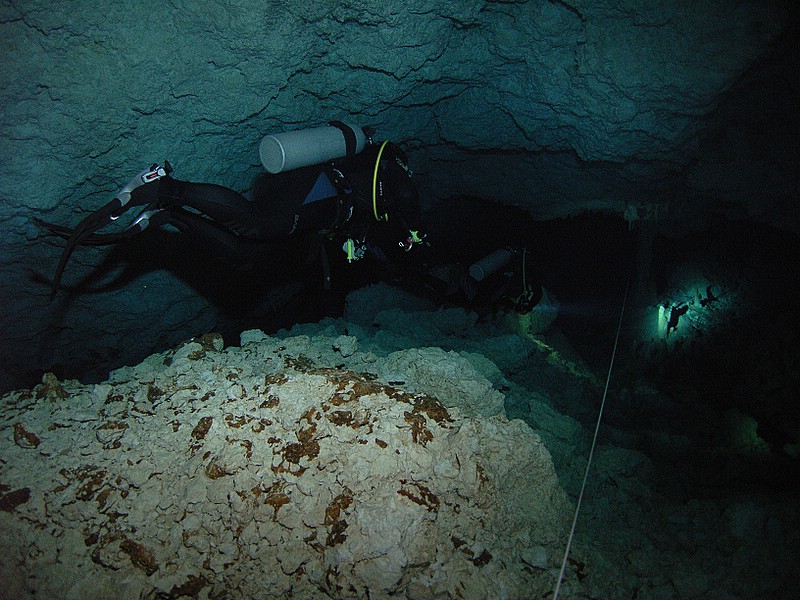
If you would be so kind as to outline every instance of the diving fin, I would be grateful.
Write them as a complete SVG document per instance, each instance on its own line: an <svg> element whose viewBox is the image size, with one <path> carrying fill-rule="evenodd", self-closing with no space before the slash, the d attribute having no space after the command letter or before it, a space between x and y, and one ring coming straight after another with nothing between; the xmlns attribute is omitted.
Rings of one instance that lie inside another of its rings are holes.
<svg viewBox="0 0 800 600"><path fill-rule="evenodd" d="M115 220L129 208L132 192L137 188L165 177L173 170L169 162L165 161L164 166L155 164L139 173L129 182L119 190L113 199L104 206L86 217L72 230L66 227L51 224L37 220L41 225L57 235L67 238L67 242L58 263L52 284L50 299L54 298L60 286L60 281L67 263L74 249L83 243L91 243L105 238L99 236L93 237L94 232Z"/></svg>

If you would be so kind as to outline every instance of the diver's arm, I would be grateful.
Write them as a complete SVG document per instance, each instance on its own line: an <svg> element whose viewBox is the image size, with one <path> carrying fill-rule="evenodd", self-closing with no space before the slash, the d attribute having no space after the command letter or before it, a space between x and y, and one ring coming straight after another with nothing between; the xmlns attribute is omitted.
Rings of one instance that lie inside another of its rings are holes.
<svg viewBox="0 0 800 600"><path fill-rule="evenodd" d="M416 244L422 243L426 235L422 217L421 205L418 191L407 169L399 162L395 160L388 168L385 177L387 187L391 192L391 205L394 218L400 221L407 234L407 238L399 244L408 252Z"/></svg>

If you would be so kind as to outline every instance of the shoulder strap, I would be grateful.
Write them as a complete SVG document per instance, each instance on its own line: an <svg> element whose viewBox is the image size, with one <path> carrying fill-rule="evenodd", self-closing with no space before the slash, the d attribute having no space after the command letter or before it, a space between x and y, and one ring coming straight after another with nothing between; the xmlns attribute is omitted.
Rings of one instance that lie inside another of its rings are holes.
<svg viewBox="0 0 800 600"><path fill-rule="evenodd" d="M351 127L338 120L329 122L329 125L338 128L342 133L345 139L346 155L347 157L355 155L357 146L357 142L355 134Z"/></svg>

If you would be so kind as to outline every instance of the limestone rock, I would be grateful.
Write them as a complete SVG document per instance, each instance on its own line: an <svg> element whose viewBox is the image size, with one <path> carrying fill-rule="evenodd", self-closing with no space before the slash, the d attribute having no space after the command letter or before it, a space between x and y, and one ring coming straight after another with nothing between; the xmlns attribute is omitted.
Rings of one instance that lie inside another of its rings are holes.
<svg viewBox="0 0 800 600"><path fill-rule="evenodd" d="M439 397L446 406L459 408L465 414L471 416L490 416L504 413L502 394L492 388L492 384L483 376L477 372L471 362L454 351L446 352L439 348L423 348L396 352L389 355L379 369L379 374L387 381L399 379L420 390L426 390Z"/></svg>
<svg viewBox="0 0 800 600"><path fill-rule="evenodd" d="M219 351L213 340L190 342L133 367L120 369L98 387L59 382L69 397L57 402L46 399L46 389L8 393L0 402L0 453L5 461L0 476L0 562L4 579L15 582L17 598L33 594L80 598L205 597L373 598L398 597L530 598L550 591L569 507L543 443L525 424L499 416L478 420L445 405L431 393L453 389L441 358L453 362L463 378L469 363L457 355L423 351L396 358L427 374L413 392L350 370L320 367L297 349L310 348L309 338L278 339L249 334L249 344ZM72 419L73 403L80 403L85 419ZM109 417L108 406L125 405Z"/></svg>

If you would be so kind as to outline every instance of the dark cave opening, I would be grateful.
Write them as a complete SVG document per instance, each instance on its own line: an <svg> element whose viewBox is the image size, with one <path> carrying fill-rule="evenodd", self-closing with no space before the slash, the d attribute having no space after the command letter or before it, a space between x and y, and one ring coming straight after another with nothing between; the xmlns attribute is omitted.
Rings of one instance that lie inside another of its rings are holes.
<svg viewBox="0 0 800 600"><path fill-rule="evenodd" d="M606 422L610 430L604 439L642 450L668 475L662 479L670 494L686 494L689 487L712 496L738 488L766 487L785 494L800 477L796 450L800 434L800 410L794 401L798 391L797 276L785 261L799 242L795 234L769 226L722 218L710 220L702 229L676 235L675 223L668 223L653 239L649 304L637 306L630 291L619 348L612 376ZM626 283L633 281L637 230L617 216L591 213L557 221L537 222L520 210L475 198L453 198L431 213L430 220L441 255L450 260L474 260L502 244L525 246L530 251L537 280L557 298L561 306L554 325L599 377L607 374ZM682 324L668 335L662 330L641 328L659 306L676 305L687 297L691 307ZM734 430L752 421L756 424L753 437L765 444L764 453L753 455L744 450L730 454L720 450ZM588 426L596 414L600 398L582 397L583 406L560 406ZM678 438L688 439L687 446L675 445Z"/></svg>

